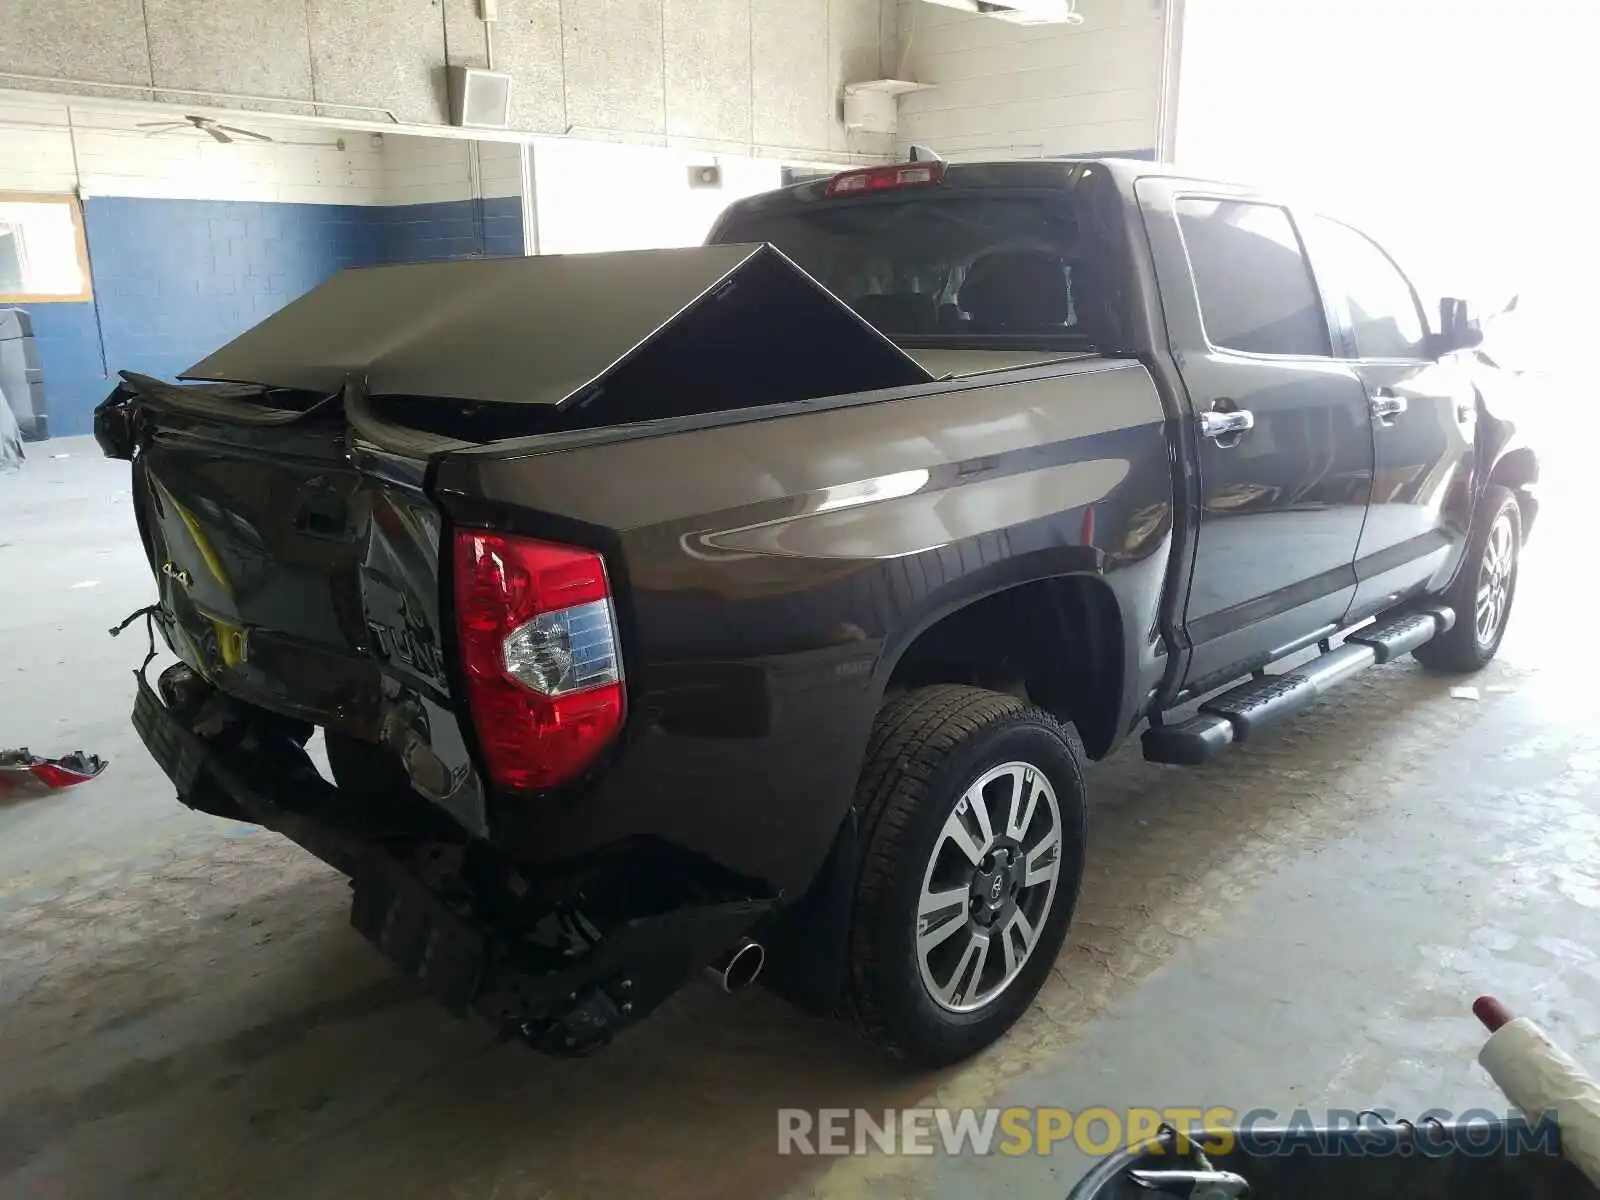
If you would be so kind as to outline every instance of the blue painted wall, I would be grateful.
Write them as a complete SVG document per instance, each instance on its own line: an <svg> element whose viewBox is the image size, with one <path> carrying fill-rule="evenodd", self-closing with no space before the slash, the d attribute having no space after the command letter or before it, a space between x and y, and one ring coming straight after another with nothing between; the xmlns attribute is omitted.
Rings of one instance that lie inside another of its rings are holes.
<svg viewBox="0 0 1600 1200"><path fill-rule="evenodd" d="M367 208L356 206L107 198L88 201L85 217L106 359L111 370L130 369L167 379L343 268L375 262L379 249Z"/></svg>
<svg viewBox="0 0 1600 1200"><path fill-rule="evenodd" d="M94 303L44 303L24 307L30 315L45 377L45 395L51 435L64 435L89 431L89 413L110 390L102 361L99 330Z"/></svg>
<svg viewBox="0 0 1600 1200"><path fill-rule="evenodd" d="M522 210L520 197L454 201L390 207L382 211L384 262L428 261L486 256L520 256L522 252Z"/></svg>
<svg viewBox="0 0 1600 1200"><path fill-rule="evenodd" d="M522 253L521 203L517 198L387 207L101 197L86 201L85 221L94 287L94 303L30 305L44 372L51 433L58 436L90 432L93 408L109 393L116 370L128 369L168 379L342 268L380 263Z"/></svg>

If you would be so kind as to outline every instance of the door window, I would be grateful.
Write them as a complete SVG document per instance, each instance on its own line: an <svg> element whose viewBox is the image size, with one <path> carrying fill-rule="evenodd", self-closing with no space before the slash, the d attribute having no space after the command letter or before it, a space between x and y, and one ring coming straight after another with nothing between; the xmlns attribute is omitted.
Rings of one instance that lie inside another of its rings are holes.
<svg viewBox="0 0 1600 1200"><path fill-rule="evenodd" d="M1277 206L1231 200L1181 198L1176 205L1180 228L1193 274L1206 335L1212 346L1248 353L1299 356L1332 356L1326 317L1297 233L1287 211Z"/></svg>
<svg viewBox="0 0 1600 1200"><path fill-rule="evenodd" d="M1318 271L1332 293L1344 299L1360 359L1417 359L1425 357L1427 330L1411 285L1387 255L1366 236L1340 223L1322 218L1312 219L1307 233L1317 260Z"/></svg>

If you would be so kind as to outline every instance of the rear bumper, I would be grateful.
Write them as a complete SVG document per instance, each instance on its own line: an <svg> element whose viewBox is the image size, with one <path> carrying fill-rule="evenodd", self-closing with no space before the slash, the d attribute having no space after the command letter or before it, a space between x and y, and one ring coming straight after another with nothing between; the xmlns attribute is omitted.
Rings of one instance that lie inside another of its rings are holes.
<svg viewBox="0 0 1600 1200"><path fill-rule="evenodd" d="M616 923L577 957L528 949L529 940L476 913L473 898L439 869L440 854L463 849L371 835L323 814L338 814L338 788L322 779L304 753L290 743L247 753L208 743L175 714L141 675L133 715L135 729L186 805L201 811L256 823L284 835L353 880L352 924L395 964L457 1015L475 1011L541 1050L558 1054L580 1054L607 1042L621 1028L641 1018L735 943L773 908L771 899L757 898L694 905Z"/></svg>

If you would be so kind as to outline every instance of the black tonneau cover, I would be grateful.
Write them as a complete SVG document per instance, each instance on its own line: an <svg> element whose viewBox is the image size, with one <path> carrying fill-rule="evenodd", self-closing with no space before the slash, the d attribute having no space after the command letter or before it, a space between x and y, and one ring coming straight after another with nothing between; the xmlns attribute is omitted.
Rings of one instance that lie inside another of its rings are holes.
<svg viewBox="0 0 1600 1200"><path fill-rule="evenodd" d="M932 378L925 369L774 248L763 245L721 245L676 249L423 263L344 270L184 372L183 379L236 382L330 393L359 380L368 395L428 397L471 402L545 405L558 409L592 393L605 380L700 388L721 386L751 392L742 403L765 403L923 383Z"/></svg>

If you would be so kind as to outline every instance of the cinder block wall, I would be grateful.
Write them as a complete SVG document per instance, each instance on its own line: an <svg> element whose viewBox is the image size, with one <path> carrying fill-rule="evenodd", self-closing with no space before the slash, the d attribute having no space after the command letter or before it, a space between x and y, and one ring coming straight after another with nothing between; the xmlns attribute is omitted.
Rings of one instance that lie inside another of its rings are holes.
<svg viewBox="0 0 1600 1200"><path fill-rule="evenodd" d="M87 433L93 408L107 393L118 368L170 376L342 267L382 261L382 239L373 215L383 196L383 153L363 135L347 137L343 151L336 148L337 130L274 128L274 135L294 142L220 144L196 131L151 134L140 123L161 119L161 113L134 115L77 107L70 123L63 103L42 99L0 101L0 191L69 194L80 188L94 299L85 303L25 303L39 341L52 434Z"/></svg>
<svg viewBox="0 0 1600 1200"><path fill-rule="evenodd" d="M380 213L382 261L394 262L523 254L521 145L385 135L383 152L384 180Z"/></svg>
<svg viewBox="0 0 1600 1200"><path fill-rule="evenodd" d="M677 143L691 149L805 161L855 149L841 122L837 100L842 84L877 78L893 39L890 0L499 0L499 20L489 27L478 16L478 0L12 0L0 5L0 76L9 73L172 89L155 98L185 104L182 89L282 98L277 111L294 112L297 104L380 106L407 124L447 124L445 64L486 67L492 48L494 68L514 76L510 127L525 133ZM321 110L334 117L386 119L369 109ZM255 101L212 98L207 103L256 107ZM0 87L37 88L38 84L0 78Z"/></svg>
<svg viewBox="0 0 1600 1200"><path fill-rule="evenodd" d="M374 141L369 135L319 127L259 123L277 142L223 145L194 130L152 135L142 124L163 119L161 112L122 113L75 106L70 125L65 104L50 98L0 100L0 192L69 194L80 188L92 279L92 302L24 304L39 341L52 434L87 433L93 408L108 393L119 368L170 377L342 268L389 262L523 253L520 145L390 136Z"/></svg>
<svg viewBox="0 0 1600 1200"><path fill-rule="evenodd" d="M1154 159L1159 151L1168 0L1078 0L1083 24L1022 27L917 0L899 0L900 77L933 85L929 90L905 95L900 102L899 147L902 152L913 142L928 145L947 159L1030 158L1110 154Z"/></svg>

